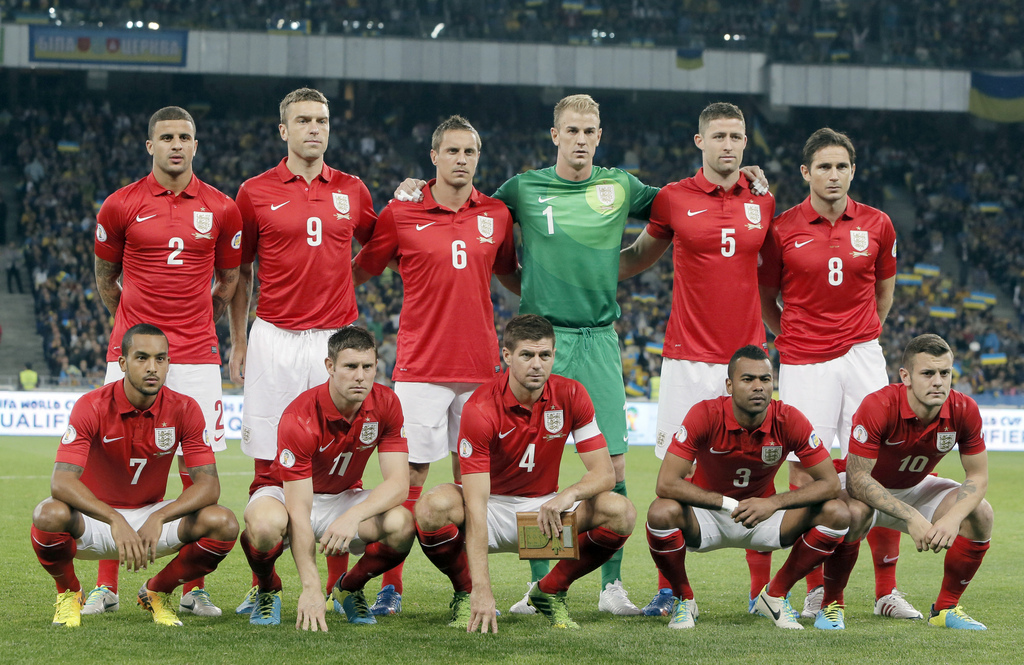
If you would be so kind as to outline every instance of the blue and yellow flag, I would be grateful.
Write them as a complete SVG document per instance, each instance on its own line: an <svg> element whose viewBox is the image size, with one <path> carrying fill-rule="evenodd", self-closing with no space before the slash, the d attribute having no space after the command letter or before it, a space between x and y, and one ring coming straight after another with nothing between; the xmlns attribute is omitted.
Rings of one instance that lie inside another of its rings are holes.
<svg viewBox="0 0 1024 665"><path fill-rule="evenodd" d="M1024 122L1024 75L1000 75L971 72L971 87L969 99L969 112L978 117L997 122L1013 123Z"/></svg>
<svg viewBox="0 0 1024 665"><path fill-rule="evenodd" d="M690 70L703 68L703 48L678 48L676 56L676 64L677 68Z"/></svg>

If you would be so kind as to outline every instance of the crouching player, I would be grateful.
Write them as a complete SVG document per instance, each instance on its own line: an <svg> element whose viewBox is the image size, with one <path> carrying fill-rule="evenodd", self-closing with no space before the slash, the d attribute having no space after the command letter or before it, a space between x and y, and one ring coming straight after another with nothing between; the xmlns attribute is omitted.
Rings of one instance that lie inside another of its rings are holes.
<svg viewBox="0 0 1024 665"><path fill-rule="evenodd" d="M828 451L799 410L771 399L773 386L771 363L759 346L746 346L735 352L728 365L727 396L701 402L691 408L671 443L659 473L656 498L647 515L647 534L652 556L659 570L670 582L675 599L669 629L693 628L698 613L685 569L686 549L702 552L728 547L767 551L793 546L786 562L755 599L755 612L772 619L779 628L803 629L787 597L791 587L826 558L848 532L849 512L839 497L840 483ZM773 478L789 452L795 453L813 480L802 488L776 494ZM691 482L685 479L696 461L696 471Z"/></svg>
<svg viewBox="0 0 1024 665"><path fill-rule="evenodd" d="M969 397L951 389L953 354L947 343L938 335L926 334L914 338L905 349L900 370L901 384L893 384L867 396L855 414L846 471L847 502L851 513L850 533L825 565L824 604L842 621L843 592L857 558L860 541L872 526L883 526L910 534L918 551L946 552L941 587L928 621L931 626L984 631L987 627L968 616L958 601L978 569L990 544L994 510L984 498L988 483L987 460L978 405ZM939 461L956 446L966 477L962 483L930 474Z"/></svg>
<svg viewBox="0 0 1024 665"><path fill-rule="evenodd" d="M261 501L241 537L241 545L257 581L258 595L249 622L256 625L280 625L282 581L273 568L288 538L302 586L298 602L296 628L327 631L324 599L314 553L317 540L326 556L366 550L359 562L336 582L332 594L352 624L376 624L362 592L367 581L405 560L415 537L412 514L401 505L408 492L408 452L399 400L392 390L374 383L377 361L376 343L371 332L359 327L345 327L330 335L325 363L330 380L301 394L285 409L278 427L278 451L271 475L280 483L262 486L251 495L250 502ZM372 490L362 489L362 477L366 464L376 447L383 481Z"/></svg>
<svg viewBox="0 0 1024 665"><path fill-rule="evenodd" d="M129 570L136 571L163 556L178 553L170 563L141 586L137 602L152 614L157 625L181 626L169 598L180 583L211 573L233 547L239 528L232 511L217 504L220 488L213 452L207 444L204 414L195 400L164 387L169 365L168 340L161 330L147 323L128 328L121 341L120 368L125 377L88 393L76 402L58 451L51 481L51 496L34 508L31 542L42 567L55 579L58 593L53 624L71 627L81 624L82 594L73 559L117 559ZM192 484L173 500L163 500L168 474L180 444Z"/></svg>
<svg viewBox="0 0 1024 665"><path fill-rule="evenodd" d="M589 396L579 382L553 374L555 331L546 318L531 314L514 317L505 328L502 356L509 369L476 390L464 408L459 433L459 456L463 487L449 484L435 487L416 504L416 521L421 547L429 560L451 579L454 589L451 626L472 631L497 632L496 607L490 583L487 553L518 551L517 512L538 511L538 527L546 537L561 533L561 512L575 510L578 530L579 560L562 560L529 592L529 602L557 628L580 628L568 615L566 593L572 582L602 565L623 546L635 524L635 508L626 497L610 492L615 484L612 463ZM558 493L557 488L560 463L567 437L571 433L586 472L579 481Z"/></svg>

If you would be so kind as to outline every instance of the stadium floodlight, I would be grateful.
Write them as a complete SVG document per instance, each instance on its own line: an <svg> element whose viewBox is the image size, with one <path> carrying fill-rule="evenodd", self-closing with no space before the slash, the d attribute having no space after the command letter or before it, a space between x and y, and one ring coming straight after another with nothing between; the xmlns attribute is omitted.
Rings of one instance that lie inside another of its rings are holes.
<svg viewBox="0 0 1024 665"><path fill-rule="evenodd" d="M129 21L128 21L126 25L126 26L128 29L132 29L134 26L133 22Z"/></svg>
<svg viewBox="0 0 1024 665"><path fill-rule="evenodd" d="M277 23L277 28L279 29L283 29L285 24L284 19L279 19Z"/></svg>
<svg viewBox="0 0 1024 665"><path fill-rule="evenodd" d="M49 16L51 17L55 17L56 15L56 10L54 7L50 7L48 11Z"/></svg>
<svg viewBox="0 0 1024 665"><path fill-rule="evenodd" d="M292 21L290 24L290 28L293 30L298 30L300 25L298 21Z"/></svg>
<svg viewBox="0 0 1024 665"><path fill-rule="evenodd" d="M55 22L55 25L59 27L60 26L62 25L62 21L59 19L58 18Z"/></svg>
<svg viewBox="0 0 1024 665"><path fill-rule="evenodd" d="M436 39L443 30L445 26L443 22L437 24L434 28L430 35L432 39Z"/></svg>
<svg viewBox="0 0 1024 665"><path fill-rule="evenodd" d="M353 28L355 29L359 29L360 25L360 21L356 20L354 21L353 22Z"/></svg>
<svg viewBox="0 0 1024 665"><path fill-rule="evenodd" d="M160 26L159 23L155 22L149 22L147 27L151 30L159 30Z"/></svg>
<svg viewBox="0 0 1024 665"><path fill-rule="evenodd" d="M730 41L732 35L726 34L722 38L726 41Z"/></svg>
<svg viewBox="0 0 1024 665"><path fill-rule="evenodd" d="M140 19L140 21L136 21L135 26L137 28L141 28L143 27L143 23Z"/></svg>

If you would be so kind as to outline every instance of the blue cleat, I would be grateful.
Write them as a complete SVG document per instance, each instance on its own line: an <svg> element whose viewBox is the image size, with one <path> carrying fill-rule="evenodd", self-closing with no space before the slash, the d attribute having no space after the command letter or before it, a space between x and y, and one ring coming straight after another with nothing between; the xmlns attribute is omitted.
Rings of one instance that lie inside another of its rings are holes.
<svg viewBox="0 0 1024 665"><path fill-rule="evenodd" d="M253 586L246 594L241 604L236 607L235 613L241 615L251 615L252 611L256 608L257 600L259 593L258 586Z"/></svg>
<svg viewBox="0 0 1024 665"><path fill-rule="evenodd" d="M370 611L362 589L346 590L341 587L344 578L343 574L338 580L332 590L332 597L336 604L340 604L349 623L356 624L376 624L376 620Z"/></svg>
<svg viewBox="0 0 1024 665"><path fill-rule="evenodd" d="M964 630L974 630L981 631L988 630L986 626L970 617L960 605L950 608L940 610L936 610L933 605L928 622L930 626Z"/></svg>
<svg viewBox="0 0 1024 665"><path fill-rule="evenodd" d="M646 616L670 616L673 612L673 607L675 600L671 588L664 588L659 590L652 600L642 610L642 614Z"/></svg>
<svg viewBox="0 0 1024 665"><path fill-rule="evenodd" d="M821 630L845 630L845 623L844 610L837 602L833 601L828 605L818 611L815 618L814 627Z"/></svg>
<svg viewBox="0 0 1024 665"><path fill-rule="evenodd" d="M262 592L258 593L256 605L250 616L249 624L256 625L280 625L281 621L281 590L269 592Z"/></svg>
<svg viewBox="0 0 1024 665"><path fill-rule="evenodd" d="M375 616L385 616L397 614L401 611L402 603L402 595L396 591L394 585L389 584L383 587L376 597L376 601L370 608L370 613Z"/></svg>
<svg viewBox="0 0 1024 665"><path fill-rule="evenodd" d="M682 629L693 628L695 625L695 619L690 611L691 601L675 598L672 617L668 625L669 629Z"/></svg>

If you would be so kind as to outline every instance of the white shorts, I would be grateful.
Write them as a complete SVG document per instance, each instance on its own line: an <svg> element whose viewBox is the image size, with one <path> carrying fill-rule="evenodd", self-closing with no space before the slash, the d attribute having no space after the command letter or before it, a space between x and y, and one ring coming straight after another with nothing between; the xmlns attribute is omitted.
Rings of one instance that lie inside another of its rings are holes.
<svg viewBox="0 0 1024 665"><path fill-rule="evenodd" d="M305 331L290 331L256 318L249 333L244 372L244 405L242 415L242 434L241 449L245 454L258 459L273 460L277 452L277 430L281 415L287 406L303 392L326 382L329 377L325 365L328 354L328 340L335 330L312 329Z"/></svg>
<svg viewBox="0 0 1024 665"><path fill-rule="evenodd" d="M165 385L170 389L193 398L200 405L206 424L206 440L214 452L221 452L227 449L225 435L222 382L219 365L209 364L172 364L169 367ZM125 377L117 362L108 362L104 383L109 384ZM176 454L182 455L180 445Z"/></svg>
<svg viewBox="0 0 1024 665"><path fill-rule="evenodd" d="M677 432L690 408L701 401L726 395L727 364L714 364L676 359L663 359L659 392L655 454L658 459L664 459L673 435Z"/></svg>
<svg viewBox="0 0 1024 665"><path fill-rule="evenodd" d="M366 500L369 496L370 490L360 488L347 490L337 494L314 494L310 517L311 526L316 540L320 539L332 522L354 506ZM249 504L257 498L268 497L276 499L284 505L285 501L283 486L262 486L249 497ZM365 550L365 544L358 536L349 543L349 551L354 554L359 555Z"/></svg>
<svg viewBox="0 0 1024 665"><path fill-rule="evenodd" d="M456 450L462 410L469 398L481 383L428 383L399 381L394 383L394 390L401 403L408 442L410 463L432 463L443 459Z"/></svg>
<svg viewBox="0 0 1024 665"><path fill-rule="evenodd" d="M798 409L808 418L821 440L832 448L837 437L842 458L848 454L852 418L864 397L886 386L888 381L885 359L878 341L873 340L855 345L844 355L826 362L804 365L781 364L779 374L781 400ZM797 457L791 453L787 461L797 461Z"/></svg>
<svg viewBox="0 0 1024 665"><path fill-rule="evenodd" d="M782 549L780 532L782 521L786 511L777 511L769 518L752 529L734 521L730 515L722 511L693 507L694 512L699 523L701 534L701 544L698 548L687 547L688 551L705 552L723 548L738 548L765 551Z"/></svg>
<svg viewBox="0 0 1024 665"><path fill-rule="evenodd" d="M86 560L119 559L118 550L111 533L110 525L83 514L85 529L83 535L76 540L77 550L75 558ZM182 518L164 524L156 547L156 556L160 557L175 553L183 545L178 535L178 528ZM150 515L172 501L167 500L137 509L116 509L126 520L133 529L138 530Z"/></svg>
<svg viewBox="0 0 1024 665"><path fill-rule="evenodd" d="M953 480L929 475L913 487L904 489L888 489L893 496L918 510L924 518L931 522L940 503L951 492L960 488L961 484ZM895 518L879 510L875 510L872 527L880 527L893 529L909 534L906 522Z"/></svg>
<svg viewBox="0 0 1024 665"><path fill-rule="evenodd" d="M489 553L509 552L518 552L518 527L516 513L521 512L536 512L545 503L554 497L555 493L540 497L522 497L502 495L490 495L487 508L488 544ZM576 501L569 510L575 510L580 502Z"/></svg>

